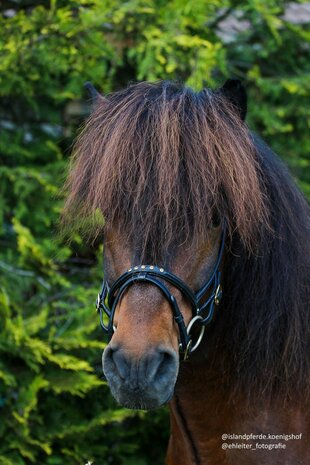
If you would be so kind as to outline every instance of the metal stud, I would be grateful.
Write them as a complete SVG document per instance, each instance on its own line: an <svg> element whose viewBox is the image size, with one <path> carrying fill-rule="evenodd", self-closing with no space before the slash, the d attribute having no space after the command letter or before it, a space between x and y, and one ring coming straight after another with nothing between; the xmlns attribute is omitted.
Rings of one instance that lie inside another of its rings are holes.
<svg viewBox="0 0 310 465"><path fill-rule="evenodd" d="M134 270L138 270L139 268L140 267L136 266L135 265Z"/></svg>
<svg viewBox="0 0 310 465"><path fill-rule="evenodd" d="M154 266L151 265L149 268L152 270L154 269Z"/></svg>
<svg viewBox="0 0 310 465"><path fill-rule="evenodd" d="M141 269L145 269L146 268L144 264L143 266L142 264Z"/></svg>
<svg viewBox="0 0 310 465"><path fill-rule="evenodd" d="M159 269L160 272L164 272L164 269L162 268Z"/></svg>

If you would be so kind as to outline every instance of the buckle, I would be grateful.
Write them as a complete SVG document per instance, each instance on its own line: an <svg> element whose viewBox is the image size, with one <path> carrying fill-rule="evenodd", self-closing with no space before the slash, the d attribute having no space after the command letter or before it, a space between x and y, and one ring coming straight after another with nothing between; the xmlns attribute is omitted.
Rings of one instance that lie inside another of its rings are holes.
<svg viewBox="0 0 310 465"><path fill-rule="evenodd" d="M102 306L101 297L100 293L98 293L96 301L96 312L99 313Z"/></svg>
<svg viewBox="0 0 310 465"><path fill-rule="evenodd" d="M215 295L214 297L214 301L215 305L219 305L220 301L222 297L222 288L221 284L219 284L216 289Z"/></svg>
<svg viewBox="0 0 310 465"><path fill-rule="evenodd" d="M193 350L191 350L192 344L192 340L190 339L187 345L183 355L183 359L184 361L188 360L190 352Z"/></svg>

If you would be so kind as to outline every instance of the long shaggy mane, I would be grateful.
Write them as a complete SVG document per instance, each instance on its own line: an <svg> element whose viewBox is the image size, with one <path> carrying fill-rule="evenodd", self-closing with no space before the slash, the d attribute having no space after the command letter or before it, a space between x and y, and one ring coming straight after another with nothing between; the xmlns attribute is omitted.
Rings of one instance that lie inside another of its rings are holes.
<svg viewBox="0 0 310 465"><path fill-rule="evenodd" d="M284 403L293 401L303 405L310 402L310 212L309 205L294 183L286 168L270 148L255 135L253 139L269 201L271 230L266 230L257 243L259 253L249 255L236 233L233 238L223 272L225 294L220 310L221 316L215 323L212 334L215 355L210 362L222 367L233 398L242 393L246 405L252 405L255 399L260 399L266 409L276 398Z"/></svg>
<svg viewBox="0 0 310 465"><path fill-rule="evenodd" d="M251 249L261 228L268 223L266 201L260 179L260 169L256 159L251 138L245 125L231 104L221 93L204 90L198 94L183 86L168 82L154 83L139 83L99 100L80 135L75 146L73 164L68 183L69 194L64 213L64 218L77 224L88 225L87 232L100 234L101 228L96 221L99 211L104 217L106 225L112 224L125 232L128 238L138 244L158 261L171 244L193 241L206 235L214 217L220 215L225 218L231 235L236 229L247 248Z"/></svg>
<svg viewBox="0 0 310 465"><path fill-rule="evenodd" d="M100 234L104 227L96 221L99 211L103 216L106 224L116 226L124 232L133 245L137 244L158 263L173 244L189 243L207 235L215 217L225 220L228 230L227 247L223 272L224 296L218 316L210 329L209 363L221 368L232 393L244 392L250 400L253 395L271 399L276 392L286 399L309 395L310 364L309 352L310 330L310 244L309 207L282 164L269 148L250 132L233 105L221 91L204 90L198 93L182 85L169 82L135 84L98 101L75 145L73 161L67 185L68 195L64 213L65 221L79 225L87 223L87 232Z"/></svg>

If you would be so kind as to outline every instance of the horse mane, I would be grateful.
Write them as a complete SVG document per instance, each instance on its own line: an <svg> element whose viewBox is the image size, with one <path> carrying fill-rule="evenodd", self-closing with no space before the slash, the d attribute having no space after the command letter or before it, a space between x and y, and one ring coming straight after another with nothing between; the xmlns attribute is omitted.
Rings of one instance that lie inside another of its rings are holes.
<svg viewBox="0 0 310 465"><path fill-rule="evenodd" d="M102 224L98 224L98 216L102 213L106 225L112 224L126 233L126 237L138 244L157 262L162 259L171 245L191 242L206 236L214 217L225 218L230 235L237 229L247 249L253 248L260 230L268 225L268 211L259 172L259 168L247 128L231 102L221 92L207 90L197 93L179 84L164 81L156 84L141 82L98 101L75 145L73 163L67 186L69 192L63 217L72 227L72 222L87 233L97 235L102 233Z"/></svg>
<svg viewBox="0 0 310 465"><path fill-rule="evenodd" d="M223 272L224 299L220 309L221 315L216 322L217 328L212 329L213 345L217 347L219 356L214 357L212 362L221 367L230 388L232 399L240 393L244 396L244 403L250 405L256 399L260 399L265 407L276 398L284 401L310 402L310 210L309 205L294 183L285 166L266 144L256 136L252 136L262 173L266 192L269 199L271 229L265 231L260 237L258 245L259 254L248 255L237 233L233 238Z"/></svg>
<svg viewBox="0 0 310 465"><path fill-rule="evenodd" d="M146 253L158 264L172 245L192 242L206 236L216 216L225 220L228 231L227 247L223 272L224 294L218 317L211 328L209 342L212 346L210 363L220 367L233 395L242 392L250 400L254 395L269 400L276 392L286 398L309 394L310 359L309 351L310 314L309 310L310 278L309 206L292 181L284 166L266 145L250 132L234 106L221 91L204 90L197 93L182 85L165 81L157 83L139 83L99 100L80 135L75 146L71 169L67 184L68 195L64 211L64 221L85 229L87 233L97 235L103 232L105 225L96 219L103 214L106 226L112 224L125 233L128 240L141 246L141 256Z"/></svg>

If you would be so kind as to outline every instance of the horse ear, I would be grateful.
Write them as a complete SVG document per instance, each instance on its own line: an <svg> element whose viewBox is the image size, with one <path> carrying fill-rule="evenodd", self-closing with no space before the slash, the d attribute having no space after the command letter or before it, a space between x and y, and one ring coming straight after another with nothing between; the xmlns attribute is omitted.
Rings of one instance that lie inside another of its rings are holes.
<svg viewBox="0 0 310 465"><path fill-rule="evenodd" d="M246 116L247 108L247 96L246 91L240 80L234 79L228 79L225 83L219 90L232 104L236 109L241 119L244 121Z"/></svg>
<svg viewBox="0 0 310 465"><path fill-rule="evenodd" d="M84 86L89 94L90 97L93 105L96 105L100 101L104 101L105 99L96 89L93 85L92 83L87 81L88 82L85 82Z"/></svg>

